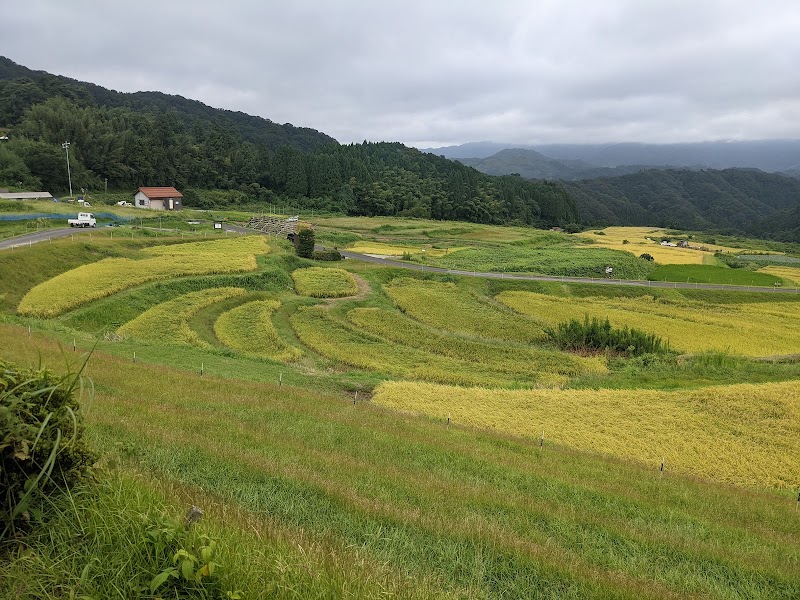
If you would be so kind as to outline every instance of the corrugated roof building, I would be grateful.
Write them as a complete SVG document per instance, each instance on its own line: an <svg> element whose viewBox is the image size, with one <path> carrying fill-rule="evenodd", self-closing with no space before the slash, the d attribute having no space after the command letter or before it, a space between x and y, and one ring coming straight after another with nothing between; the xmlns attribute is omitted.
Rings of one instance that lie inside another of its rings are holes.
<svg viewBox="0 0 800 600"><path fill-rule="evenodd" d="M0 192L0 199L19 200L51 199L54 197L48 192Z"/></svg>
<svg viewBox="0 0 800 600"><path fill-rule="evenodd" d="M134 206L138 208L149 208L157 210L178 210L182 208L182 195L175 187L139 187L137 192L134 195Z"/></svg>

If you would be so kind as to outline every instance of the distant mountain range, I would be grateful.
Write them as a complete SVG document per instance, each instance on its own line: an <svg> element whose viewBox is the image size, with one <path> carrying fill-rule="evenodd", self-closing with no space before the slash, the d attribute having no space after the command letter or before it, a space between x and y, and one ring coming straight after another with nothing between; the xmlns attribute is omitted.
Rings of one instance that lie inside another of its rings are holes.
<svg viewBox="0 0 800 600"><path fill-rule="evenodd" d="M758 141L724 141L674 144L654 144L632 143L603 144L537 145L519 145L488 142L475 142L454 146L424 149L423 151L453 159L484 159L510 149L532 150L547 159L559 161L581 161L580 167L600 167L611 168L635 165L654 167L685 167L709 169L744 168L755 168L770 172L797 172L800 168L800 140L762 140Z"/></svg>
<svg viewBox="0 0 800 600"><path fill-rule="evenodd" d="M218 206L254 208L285 201L304 208L368 216L381 215L545 227L560 226L647 225L741 233L800 243L800 181L775 172L800 176L800 140L660 145L635 144L542 146L513 150L488 142L435 151L478 168L393 143L340 144L322 132L232 111L211 108L197 101L156 92L120 93L92 84L29 69L0 56L0 124L8 134L0 144L0 187L24 187L61 192L71 183L79 188L130 190L139 186L174 185L183 190L187 206L212 209ZM71 174L64 167L63 140L70 141Z"/></svg>
<svg viewBox="0 0 800 600"><path fill-rule="evenodd" d="M592 165L582 160L553 159L533 150L515 148L503 150L486 158L459 158L455 160L490 175L519 175L526 178L569 181L602 177L612 177L635 173L644 170L654 168L647 165L626 165L615 167L600 167Z"/></svg>

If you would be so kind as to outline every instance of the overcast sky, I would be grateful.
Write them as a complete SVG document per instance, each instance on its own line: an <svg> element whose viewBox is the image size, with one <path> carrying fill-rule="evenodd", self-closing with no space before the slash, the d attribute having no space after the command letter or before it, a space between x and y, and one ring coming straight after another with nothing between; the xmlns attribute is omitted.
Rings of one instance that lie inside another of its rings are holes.
<svg viewBox="0 0 800 600"><path fill-rule="evenodd" d="M200 100L204 103L324 131L342 142L395 140L422 147L486 140L517 143L666 142L730 139L800 138L800 1L796 0L396 0L191 0L50 0L1 0L0 53L25 66L100 84L121 91L156 90Z"/></svg>

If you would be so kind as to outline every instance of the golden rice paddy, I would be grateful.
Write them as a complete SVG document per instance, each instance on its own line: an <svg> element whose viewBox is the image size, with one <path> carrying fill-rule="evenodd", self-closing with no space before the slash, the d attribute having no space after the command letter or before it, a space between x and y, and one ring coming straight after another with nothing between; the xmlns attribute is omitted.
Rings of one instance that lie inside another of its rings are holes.
<svg viewBox="0 0 800 600"><path fill-rule="evenodd" d="M704 264L713 260L713 253L717 251L739 251L735 249L717 245L691 242L696 248L685 248L664 246L660 246L660 238L665 235L666 230L652 227L609 227L601 230L604 235L599 235L593 231L587 231L577 235L591 239L594 243L589 247L605 248L624 251L639 256L644 253L649 253L659 264Z"/></svg>
<svg viewBox="0 0 800 600"><path fill-rule="evenodd" d="M355 308L347 313L348 320L364 331L400 345L437 355L472 362L476 368L519 375L523 374L540 378L546 374L575 376L579 374L602 373L607 371L606 365L598 358L585 358L557 351L536 348L526 345L497 343L444 334L397 312L378 308Z"/></svg>
<svg viewBox="0 0 800 600"><path fill-rule="evenodd" d="M300 295L321 298L331 298L352 296L358 293L358 286L352 275L347 270L336 268L310 267L297 269L291 274L295 284L295 290Z"/></svg>
<svg viewBox="0 0 800 600"><path fill-rule="evenodd" d="M686 352L698 352L710 350L723 350L748 356L768 356L800 353L800 303L786 302L739 304L713 304L689 301L669 302L650 296L632 298L578 297L557 297L529 292L506 291L495 298L507 306L534 319L543 326L550 326L572 319L583 319L585 315L610 320L611 324L618 327L627 326L654 333L669 341L673 349Z"/></svg>
<svg viewBox="0 0 800 600"><path fill-rule="evenodd" d="M539 438L544 433L545 441L633 460L651 466L655 474L665 458L667 475L673 471L740 485L763 487L796 488L800 477L800 381L779 383L747 384L711 387L688 391L622 390L506 390L456 387L415 382L384 382L377 389L372 402L397 410L444 420L450 417L456 424Z"/></svg>
<svg viewBox="0 0 800 600"><path fill-rule="evenodd" d="M289 318L292 326L301 341L322 355L340 364L397 377L463 385L507 386L512 385L538 385L551 386L563 384L568 378L556 372L527 374L523 372L514 373L494 371L491 367L468 360L439 355L415 348L396 344L336 320L326 307L316 306L301 308Z"/></svg>
<svg viewBox="0 0 800 600"><path fill-rule="evenodd" d="M535 321L482 300L459 288L455 284L421 280L410 278L397 278L383 288L386 293L403 312L417 320L441 330L469 337L527 343L538 341L544 338L544 332L541 325Z"/></svg>
<svg viewBox="0 0 800 600"><path fill-rule="evenodd" d="M800 267L780 266L767 266L758 269L758 272L765 273L779 277L781 277L794 286L800 287Z"/></svg>
<svg viewBox="0 0 800 600"><path fill-rule="evenodd" d="M150 281L183 276L253 271L257 268L256 255L268 252L269 248L263 236L245 236L229 239L152 247L140 251L144 258L139 259L123 258L112 258L81 266L57 276L34 287L24 296L17 309L20 314L38 317L53 317L84 304Z"/></svg>
<svg viewBox="0 0 800 600"><path fill-rule="evenodd" d="M276 300L264 300L246 303L222 314L214 324L214 332L218 339L227 346L248 355L266 358L277 361L285 362L297 359L301 356L300 350L285 343L279 336L272 323L272 314L281 304Z"/></svg>
<svg viewBox="0 0 800 600"><path fill-rule="evenodd" d="M421 246L415 245L395 245L376 242L368 242L364 241L355 243L347 249L357 253L381 256L400 257L406 254L414 256L424 255L433 258L437 258L465 249L464 247L444 248L436 248L430 245Z"/></svg>
<svg viewBox="0 0 800 600"><path fill-rule="evenodd" d="M239 288L212 288L189 293L151 308L118 329L118 333L123 336L146 340L159 341L187 344L205 348L209 348L210 344L200 338L196 332L191 329L188 323L189 319L202 308L231 297L246 294L246 290Z"/></svg>

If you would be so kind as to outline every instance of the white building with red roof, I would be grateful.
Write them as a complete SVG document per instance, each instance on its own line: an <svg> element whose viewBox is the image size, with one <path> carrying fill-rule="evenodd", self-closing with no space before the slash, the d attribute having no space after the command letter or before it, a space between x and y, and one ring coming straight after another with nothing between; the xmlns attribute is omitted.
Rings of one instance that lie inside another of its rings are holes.
<svg viewBox="0 0 800 600"><path fill-rule="evenodd" d="M138 208L148 208L158 210L178 210L182 208L182 199L183 195L174 187L139 187L137 192L134 196L134 206Z"/></svg>

